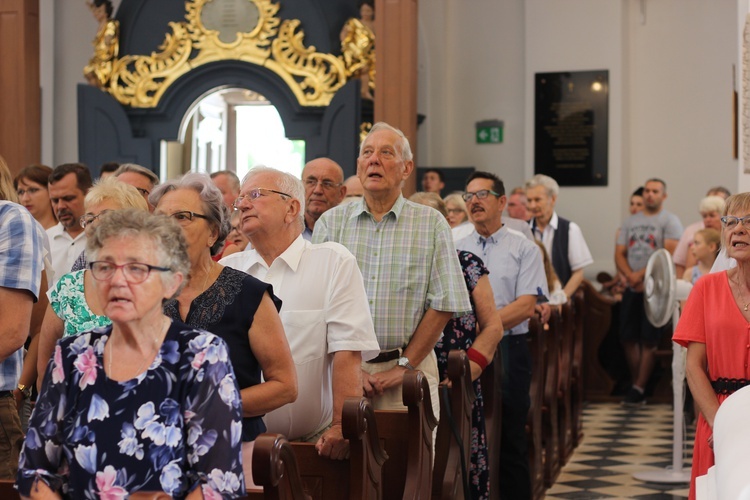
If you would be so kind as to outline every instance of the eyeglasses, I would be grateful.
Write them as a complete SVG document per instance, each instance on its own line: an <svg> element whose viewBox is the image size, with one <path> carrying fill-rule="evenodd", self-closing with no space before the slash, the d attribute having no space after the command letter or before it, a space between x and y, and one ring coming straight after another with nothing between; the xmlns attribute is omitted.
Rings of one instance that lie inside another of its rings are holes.
<svg viewBox="0 0 750 500"><path fill-rule="evenodd" d="M291 195L286 193L270 189L264 188L255 188L240 196L234 201L233 205L236 210L245 200L250 201L254 201L262 196L268 196L262 192L267 192L279 194L279 195L291 198Z"/></svg>
<svg viewBox="0 0 750 500"><path fill-rule="evenodd" d="M18 197L22 197L26 194L32 195L32 196L38 192L41 191L41 188L37 188L31 187L27 189L26 190L22 189L17 190L17 193Z"/></svg>
<svg viewBox="0 0 750 500"><path fill-rule="evenodd" d="M455 209L447 209L447 212L450 214L459 214L464 213L466 212L462 209L458 208L453 208Z"/></svg>
<svg viewBox="0 0 750 500"><path fill-rule="evenodd" d="M125 279L128 283L135 284L141 283L145 281L152 271L166 272L171 270L170 268L155 266L143 263L133 262L119 265L106 261L93 261L88 264L94 278L100 281L107 281L112 279L118 269L122 269L123 275Z"/></svg>
<svg viewBox="0 0 750 500"><path fill-rule="evenodd" d="M201 218L207 220L209 218L205 215L196 213L189 211L178 211L168 216L175 220L179 224L183 226L187 225L192 222L194 218Z"/></svg>
<svg viewBox="0 0 750 500"><path fill-rule="evenodd" d="M750 229L750 215L744 217L726 216L722 216L720 219L724 228L729 229L734 229L741 222L744 228Z"/></svg>
<svg viewBox="0 0 750 500"><path fill-rule="evenodd" d="M86 214L80 217L79 222L82 228L84 229L106 213L111 212L111 210L104 210L97 215L91 214Z"/></svg>
<svg viewBox="0 0 750 500"><path fill-rule="evenodd" d="M336 183L330 180L320 180L314 177L308 177L304 182L305 186L308 188L314 189L318 184L322 185L323 189L327 190L331 190L342 185L342 183Z"/></svg>
<svg viewBox="0 0 750 500"><path fill-rule="evenodd" d="M463 198L465 202L469 202L475 195L479 199L483 199L487 198L490 194L497 197L501 196L500 194L492 190L480 190L476 192L466 192L462 194L462 198Z"/></svg>

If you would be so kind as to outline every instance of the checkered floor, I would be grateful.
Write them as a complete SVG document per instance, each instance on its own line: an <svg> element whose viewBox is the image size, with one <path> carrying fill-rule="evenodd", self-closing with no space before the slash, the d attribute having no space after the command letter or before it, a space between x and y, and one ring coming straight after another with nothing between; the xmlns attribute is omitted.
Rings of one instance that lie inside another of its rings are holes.
<svg viewBox="0 0 750 500"><path fill-rule="evenodd" d="M584 411L584 440L561 472L556 483L547 491L546 500L567 499L628 499L673 500L688 498L688 485L674 485L645 483L634 478L633 473L649 470L660 470L672 465L672 410L670 405L648 405L633 409L625 408L616 403L589 404ZM691 462L694 427L688 426L684 448L684 469L689 471Z"/></svg>

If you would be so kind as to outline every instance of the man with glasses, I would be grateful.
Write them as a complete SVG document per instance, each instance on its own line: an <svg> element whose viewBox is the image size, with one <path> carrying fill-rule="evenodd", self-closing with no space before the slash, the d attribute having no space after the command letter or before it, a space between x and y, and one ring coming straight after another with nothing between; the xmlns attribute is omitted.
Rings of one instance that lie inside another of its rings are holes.
<svg viewBox="0 0 750 500"><path fill-rule="evenodd" d="M148 203L148 198L154 187L159 184L159 177L152 171L140 165L131 163L127 163L120 166L113 175L116 179L120 181L135 187ZM149 211L153 212L154 208L149 202Z"/></svg>
<svg viewBox="0 0 750 500"><path fill-rule="evenodd" d="M80 219L84 214L84 199L92 184L90 172L85 165L78 163L61 164L50 173L48 189L52 205L59 223L47 230L54 273L53 284L62 276L70 272L75 261L85 248L86 244L86 236L80 224Z"/></svg>
<svg viewBox="0 0 750 500"><path fill-rule="evenodd" d="M529 318L533 315L539 293L548 295L547 285L540 248L521 233L507 227L501 218L507 201L503 182L492 173L477 171L468 178L464 198L474 229L472 233L456 242L456 249L470 252L481 258L488 270L496 307L499 311L506 331L500 345L503 356L501 441L499 474L500 499L531 500L531 484L525 426L530 404L531 358L527 338Z"/></svg>
<svg viewBox="0 0 750 500"><path fill-rule="evenodd" d="M302 178L305 188L305 227L302 235L306 240L311 241L315 223L323 213L339 205L346 195L347 190L344 184L344 173L342 168L333 160L326 158L317 158L307 163L302 172Z"/></svg>
<svg viewBox="0 0 750 500"><path fill-rule="evenodd" d="M240 229L249 239L253 248L221 259L221 264L247 273L272 285L274 293L283 301L280 315L297 370L298 400L271 412L264 419L269 432L281 433L291 439L315 442L321 455L337 459L347 458L348 446L342 435L341 422L344 399L362 396L361 360L376 356L379 352L362 278L354 256L341 245L333 243L314 245L302 238L305 190L301 181L290 174L266 167L257 167L249 171L234 207L240 211ZM318 178L317 184L326 179Z"/></svg>
<svg viewBox="0 0 750 500"><path fill-rule="evenodd" d="M446 218L432 208L407 201L401 194L402 183L415 169L409 144L402 131L382 122L374 125L361 145L357 165L357 172L364 190L364 197L326 212L316 223L313 239L316 243L335 241L347 247L356 257L364 279L375 328L381 351L378 357L362 364L365 394L372 399L376 409L404 409L401 390L405 369L422 370L429 382L434 413L439 416L437 360L434 347L449 319L456 313L461 315L471 311L471 304Z"/></svg>
<svg viewBox="0 0 750 500"><path fill-rule="evenodd" d="M627 279L628 287L623 294L620 309L620 337L631 374L632 386L621 403L630 406L638 406L645 403L644 393L655 363L655 353L664 329L652 326L646 317L643 296L645 271L649 258L656 250L664 248L673 253L683 232L683 228L678 218L662 208L664 201L667 197L665 181L653 177L645 183L643 192L644 208L624 221L621 227L616 244L615 261L618 271Z"/></svg>

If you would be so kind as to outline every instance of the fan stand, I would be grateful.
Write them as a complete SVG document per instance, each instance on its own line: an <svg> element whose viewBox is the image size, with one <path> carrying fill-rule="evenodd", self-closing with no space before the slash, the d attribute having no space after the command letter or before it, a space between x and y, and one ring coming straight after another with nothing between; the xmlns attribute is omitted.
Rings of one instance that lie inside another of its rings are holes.
<svg viewBox="0 0 750 500"><path fill-rule="evenodd" d="M673 353L672 364L673 406L673 455L672 467L659 470L644 471L633 474L634 478L645 482L669 484L690 483L691 471L683 468L684 417L683 407L684 397L685 363L685 348L672 341ZM673 326L673 331L677 326L680 314L679 307L676 303L672 314Z"/></svg>

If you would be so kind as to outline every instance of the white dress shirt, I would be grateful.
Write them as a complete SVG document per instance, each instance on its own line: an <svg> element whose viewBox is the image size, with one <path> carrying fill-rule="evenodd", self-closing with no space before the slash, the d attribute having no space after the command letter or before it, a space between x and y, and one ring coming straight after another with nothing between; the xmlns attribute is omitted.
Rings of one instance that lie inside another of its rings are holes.
<svg viewBox="0 0 750 500"><path fill-rule="evenodd" d="M58 224L46 230L49 241L51 256L52 266L54 273L53 282L48 283L50 287L65 274L69 273L76 260L86 246L86 236L84 231L74 238L65 230L61 223Z"/></svg>
<svg viewBox="0 0 750 500"><path fill-rule="evenodd" d="M263 417L269 432L285 434L290 440L316 434L331 422L333 409L332 375L334 353L338 351L361 351L363 362L378 355L380 348L376 338L362 277L355 258L344 246L336 243L311 244L300 235L269 267L254 248L222 258L221 264L245 272L273 286L274 293L283 301L280 315L296 367L298 383L298 400L274 411Z"/></svg>

